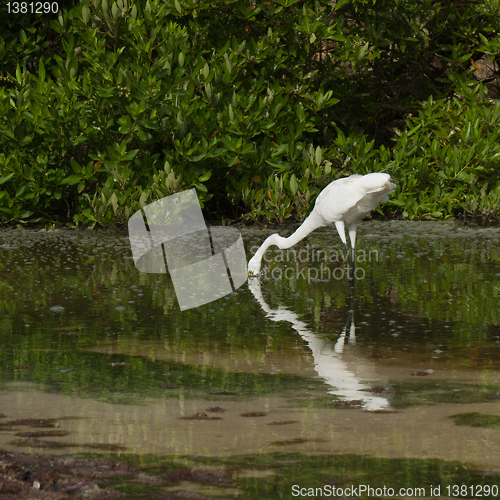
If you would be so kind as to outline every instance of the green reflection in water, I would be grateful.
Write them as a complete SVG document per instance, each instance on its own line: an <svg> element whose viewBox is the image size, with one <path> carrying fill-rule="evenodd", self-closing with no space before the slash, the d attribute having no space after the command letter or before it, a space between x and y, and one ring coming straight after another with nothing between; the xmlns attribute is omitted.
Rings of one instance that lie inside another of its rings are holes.
<svg viewBox="0 0 500 500"><path fill-rule="evenodd" d="M230 296L181 314L169 276L140 274L134 267L126 236L120 233L65 230L47 233L5 229L0 234L0 314L2 367L14 368L0 371L1 381L30 380L64 391L71 387L112 386L119 390L143 392L146 385L179 383L187 389L188 383L227 390L248 387L251 394L259 393L256 384L266 393L279 385L260 378L258 383L228 369L224 376L209 368L186 368L154 361L154 353L148 356L87 355L87 349L135 342L160 341L172 352L236 353L244 369L241 352L269 353L289 352L305 345L287 322L270 322L245 285ZM361 226L358 248L358 267L366 276L356 284L355 318L359 345L365 346L374 360L405 353L439 360L448 369L496 370L500 365L499 344L500 249L498 228L471 228L455 223L416 223L396 221L392 222L370 222ZM262 278L262 293L272 308L285 307L299 315L316 335L335 340L343 327L350 307L350 293L346 279L325 281L311 276L323 266L333 274L345 264L331 258L342 250L334 231L324 230L300 243L286 256L272 250L266 257L267 278ZM248 248L259 243L265 235L244 234ZM131 366L109 367L112 362L127 362ZM305 263L301 257L315 254L317 259Z"/></svg>

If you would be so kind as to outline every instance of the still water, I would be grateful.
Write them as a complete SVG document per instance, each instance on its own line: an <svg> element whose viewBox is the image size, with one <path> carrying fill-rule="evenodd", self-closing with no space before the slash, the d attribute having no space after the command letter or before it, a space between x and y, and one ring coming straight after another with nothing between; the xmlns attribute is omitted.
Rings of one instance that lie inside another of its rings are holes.
<svg viewBox="0 0 500 500"><path fill-rule="evenodd" d="M55 230L51 232L0 229L0 448L7 450L53 455L111 456L138 466L167 466L224 471L224 480L218 482L172 477L154 484L115 484L116 488L140 499L161 492L175 498L326 498L330 496L387 497L496 497L494 486L500 484L500 228L441 222L367 221L359 226L355 291L349 287L340 241L334 230L320 229L288 251L269 250L263 263L264 273L222 299L185 311L180 310L169 274L142 274L135 269L126 232ZM274 229L241 229L248 258ZM348 488L361 485L386 489L385 494L361 490L355 494ZM286 237L296 226L277 228ZM47 425L34 428L33 419L42 419ZM330 495L333 485L340 489L340 495Z"/></svg>

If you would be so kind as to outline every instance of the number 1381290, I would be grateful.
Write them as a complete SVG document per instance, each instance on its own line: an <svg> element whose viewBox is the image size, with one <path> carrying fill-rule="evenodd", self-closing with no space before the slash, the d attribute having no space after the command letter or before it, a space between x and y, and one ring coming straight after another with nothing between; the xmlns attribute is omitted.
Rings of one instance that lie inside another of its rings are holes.
<svg viewBox="0 0 500 500"><path fill-rule="evenodd" d="M448 496L452 496L455 497L459 496L476 497L487 497L491 496L496 497L499 493L499 487L496 485L476 485L472 486L462 485L455 485L451 486L446 486Z"/></svg>
<svg viewBox="0 0 500 500"><path fill-rule="evenodd" d="M8 2L7 5L7 9L9 14L47 14L51 13L56 14L59 10L59 6L57 2Z"/></svg>

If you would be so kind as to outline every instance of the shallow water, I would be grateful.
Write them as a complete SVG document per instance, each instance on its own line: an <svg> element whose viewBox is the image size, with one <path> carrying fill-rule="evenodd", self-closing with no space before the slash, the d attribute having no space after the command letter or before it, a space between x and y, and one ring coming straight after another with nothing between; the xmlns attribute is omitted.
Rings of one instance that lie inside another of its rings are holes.
<svg viewBox="0 0 500 500"><path fill-rule="evenodd" d="M334 230L319 230L287 252L268 250L262 277L253 279L225 298L181 312L169 275L139 273L134 266L126 234L109 231L50 231L0 230L0 413L0 448L46 454L103 453L126 457L148 457L148 464L166 460L236 468L235 484L215 491L174 483L169 491L187 490L231 498L241 493L246 498L294 498L291 485L320 486L334 479L342 484L381 484L381 470L385 486L425 487L429 497L431 486L441 485L441 495L453 496L447 485L497 484L500 473L500 333L499 321L500 267L500 227L467 226L456 222L369 221L360 225L357 246L357 278L354 294L349 286L340 241ZM248 257L271 230L242 229ZM55 419L39 425L19 419ZM279 228L284 237L296 226ZM406 469L405 480L397 474Z"/></svg>

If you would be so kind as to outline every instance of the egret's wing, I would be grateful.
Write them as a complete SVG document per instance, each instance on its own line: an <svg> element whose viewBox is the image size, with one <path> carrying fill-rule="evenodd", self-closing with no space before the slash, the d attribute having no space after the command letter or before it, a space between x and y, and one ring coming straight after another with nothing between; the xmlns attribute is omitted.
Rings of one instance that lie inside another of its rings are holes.
<svg viewBox="0 0 500 500"><path fill-rule="evenodd" d="M391 190L386 192L381 200L381 203L385 203L386 202L389 200L389 195L393 193L397 187L395 183L389 182L390 189Z"/></svg>
<svg viewBox="0 0 500 500"><path fill-rule="evenodd" d="M366 197L374 193L383 193L390 194L396 186L390 182L390 176L385 173L371 173L363 176L359 175L353 175L347 178L339 179L331 183L321 192L316 201L315 207L317 211L326 221L333 222L341 220L346 213L360 202ZM372 208L370 203L366 208L369 210Z"/></svg>
<svg viewBox="0 0 500 500"><path fill-rule="evenodd" d="M359 184L359 179L364 176L354 175L347 178L336 180L329 184L319 195L315 203L315 209L327 222L334 222L342 219L342 216L346 213L353 207L363 198L365 191Z"/></svg>

